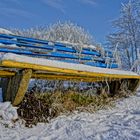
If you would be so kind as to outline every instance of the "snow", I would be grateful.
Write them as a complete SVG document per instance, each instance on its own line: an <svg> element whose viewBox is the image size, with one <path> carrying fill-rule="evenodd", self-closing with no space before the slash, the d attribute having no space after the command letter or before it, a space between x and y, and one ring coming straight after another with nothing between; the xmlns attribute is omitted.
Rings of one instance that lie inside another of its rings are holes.
<svg viewBox="0 0 140 140"><path fill-rule="evenodd" d="M5 127L5 125L9 127L13 126L15 124L11 121L17 120L15 119L18 119L17 108L12 106L10 102L3 102L5 103L0 102L0 125L4 125Z"/></svg>
<svg viewBox="0 0 140 140"><path fill-rule="evenodd" d="M137 75L135 76L139 75L135 73L134 72L121 70L111 69L106 68L106 69L101 68L97 67L90 66L82 64L78 64L62 62L55 60L50 60L42 58L37 58L21 55L14 54L10 53L6 53L1 59L1 61L5 60L9 60L19 62L33 64L45 66L54 67L65 69L75 70L80 71L100 73L112 74L116 74L121 75L119 74L128 75Z"/></svg>
<svg viewBox="0 0 140 140"><path fill-rule="evenodd" d="M0 28L0 33L3 34L14 34L12 32L6 29L2 28Z"/></svg>
<svg viewBox="0 0 140 140"><path fill-rule="evenodd" d="M68 116L64 115L63 115L52 120L49 124L45 124L41 123L36 126L32 128L27 128L22 125L17 125L17 124L11 128L12 127L5 127L0 121L0 140L12 140L10 139L19 140L139 140L140 138L140 93L139 93L135 96L133 96L129 98L123 99L117 102L115 108L104 110L99 111L96 113L92 114L84 112L80 113L75 112L74 114ZM7 113L8 117L4 114L1 121L10 120L14 119L17 117L15 111L15 116L10 115L12 111L10 110L16 110L10 104L10 103L5 102L7 103L1 103L0 106L0 112Z"/></svg>
<svg viewBox="0 0 140 140"><path fill-rule="evenodd" d="M96 49L99 48L93 45L90 45L77 43L73 43L66 41L60 41L56 43L62 43L66 45L69 45L74 47L77 46L81 46L83 48L89 48L94 50L98 50Z"/></svg>
<svg viewBox="0 0 140 140"><path fill-rule="evenodd" d="M0 47L6 47L4 48L11 47L18 48L20 47L15 44L7 45L6 45L2 43L0 43Z"/></svg>

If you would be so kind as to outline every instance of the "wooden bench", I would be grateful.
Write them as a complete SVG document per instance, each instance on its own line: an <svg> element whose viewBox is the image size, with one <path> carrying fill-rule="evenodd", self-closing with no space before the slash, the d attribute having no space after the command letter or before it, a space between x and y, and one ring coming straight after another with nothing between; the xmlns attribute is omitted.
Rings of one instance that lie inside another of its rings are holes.
<svg viewBox="0 0 140 140"><path fill-rule="evenodd" d="M0 34L0 43L1 61L0 77L2 77L3 92L3 96L5 101L12 101L13 105L17 105L21 102L28 87L29 82L31 78L43 79L62 80L70 80L88 82L92 82L107 81L116 88L116 81L120 81L129 80L129 88L132 92L136 89L139 84L140 76L135 73L127 71L118 70L118 65L113 57L113 55L110 51L106 51L105 50L103 54L99 49L88 48L76 49L75 45L62 43L45 41L32 38L28 38L19 36L12 35Z"/></svg>

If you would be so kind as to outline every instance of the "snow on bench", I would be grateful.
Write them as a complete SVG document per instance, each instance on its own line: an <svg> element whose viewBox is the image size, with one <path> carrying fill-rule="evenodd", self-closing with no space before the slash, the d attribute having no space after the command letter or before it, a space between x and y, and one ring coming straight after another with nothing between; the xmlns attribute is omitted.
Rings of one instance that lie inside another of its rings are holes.
<svg viewBox="0 0 140 140"><path fill-rule="evenodd" d="M3 55L1 59L1 61L2 65L6 66L7 65L9 67L17 67L13 65L11 65L11 66L7 64L5 65L4 61L10 61L14 63L15 62L30 64L34 65L43 66L54 68L58 68L62 69L73 70L81 72L87 72L99 74L103 74L116 75L121 75L119 76L125 75L129 77L129 76L133 78L132 76L137 77L138 77L138 74L134 73L135 72L121 70L113 69L109 69L107 68L105 69L97 67L90 66L82 64L80 64L68 63L55 60L50 60L42 58L28 57L30 56L19 55L10 53L6 53L8 54ZM44 70L40 68L32 67L33 69L38 70ZM30 66L28 67L27 65L27 68L30 68ZM117 77L120 78L122 77ZM25 66L24 68L26 68ZM21 67L22 69L22 66Z"/></svg>

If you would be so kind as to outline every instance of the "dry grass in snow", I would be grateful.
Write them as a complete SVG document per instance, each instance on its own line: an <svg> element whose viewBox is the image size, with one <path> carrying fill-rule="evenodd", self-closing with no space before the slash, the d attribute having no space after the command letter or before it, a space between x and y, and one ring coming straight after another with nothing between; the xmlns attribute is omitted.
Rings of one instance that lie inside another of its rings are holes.
<svg viewBox="0 0 140 140"><path fill-rule="evenodd" d="M77 111L82 112L88 112L92 113L97 111L98 110L109 107L112 107L115 100L116 100L123 97L128 97L130 94L123 92L121 92L116 95L112 97L108 94L104 93L100 95L95 95L80 93L73 91L68 91L64 93L60 91L58 91L54 93L52 94L53 93L36 94L38 93L32 94L27 94L24 99L22 103L20 105L18 109L18 113L20 117L24 119L26 122L26 126L31 127L32 125L36 125L39 122L49 122L51 119L56 117L62 114L68 114L71 112Z"/></svg>

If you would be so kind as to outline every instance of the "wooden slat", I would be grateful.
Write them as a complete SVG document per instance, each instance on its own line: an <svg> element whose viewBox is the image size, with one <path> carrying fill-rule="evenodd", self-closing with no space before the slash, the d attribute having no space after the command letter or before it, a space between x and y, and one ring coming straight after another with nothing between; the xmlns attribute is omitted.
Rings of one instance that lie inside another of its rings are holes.
<svg viewBox="0 0 140 140"><path fill-rule="evenodd" d="M38 79L42 79L57 80L67 80L74 81L89 82L93 82L102 81L106 79L100 78L94 78L79 76L65 75L60 74L62 75L52 74L45 74L37 73L39 74L33 73L32 78Z"/></svg>
<svg viewBox="0 0 140 140"><path fill-rule="evenodd" d="M130 75L114 74L101 73L93 72L89 72L76 70L68 69L59 68L46 66L33 64L25 63L18 62L14 61L7 60L3 60L1 63L2 66L16 68L24 68L22 69L26 68L29 69L38 70L50 72L56 72L60 73L73 74L81 76L91 76L91 78L94 77L99 77L104 79L105 78L110 78L125 79L140 79L140 76L136 75Z"/></svg>
<svg viewBox="0 0 140 140"><path fill-rule="evenodd" d="M15 75L15 72L8 71L4 70L0 70L0 77L10 77Z"/></svg>
<svg viewBox="0 0 140 140"><path fill-rule="evenodd" d="M103 78L105 79L101 78L97 78L99 77L95 78L95 77L93 78L85 76L79 76L64 74L66 75L62 74L58 74L53 72L54 73L33 73L31 78L35 79L39 79L54 80L67 80L76 81L91 82L104 81L107 79ZM6 71L2 70L0 70L0 77L7 77L5 78L15 76L15 72ZM114 80L116 79L111 79ZM110 80L109 78L108 80Z"/></svg>

